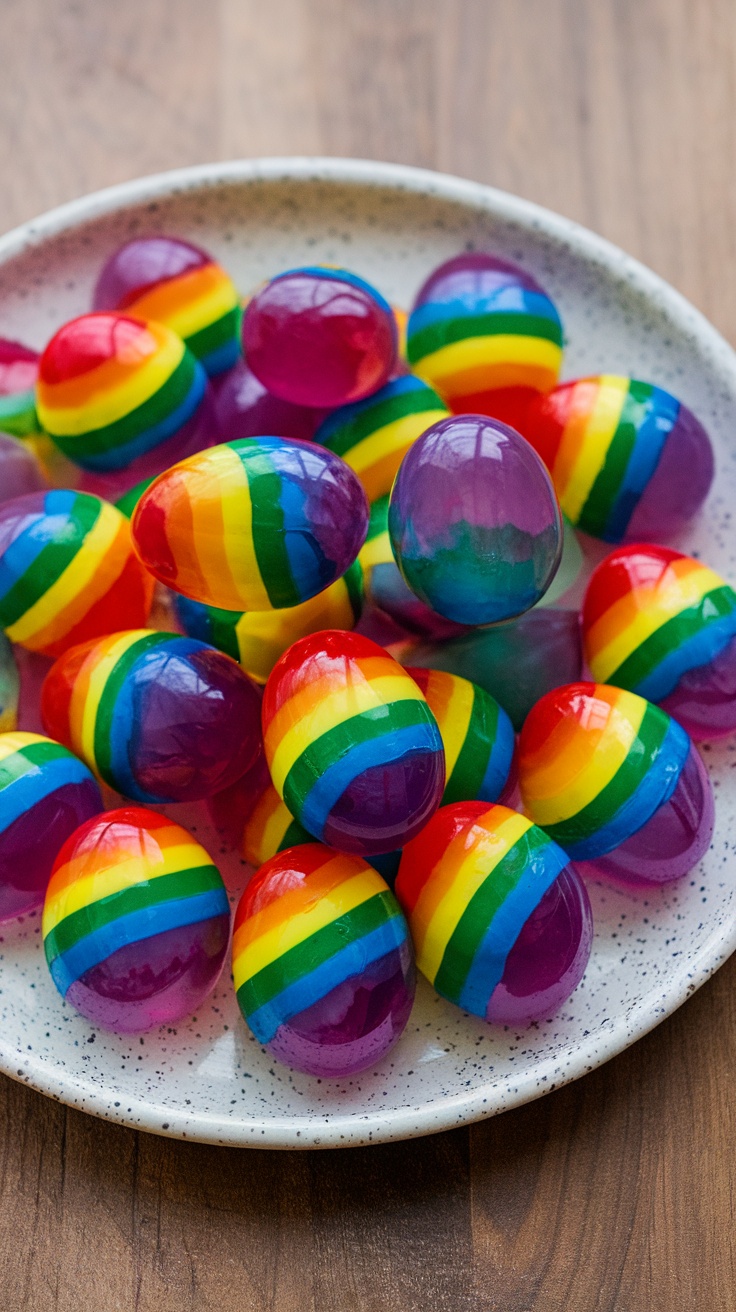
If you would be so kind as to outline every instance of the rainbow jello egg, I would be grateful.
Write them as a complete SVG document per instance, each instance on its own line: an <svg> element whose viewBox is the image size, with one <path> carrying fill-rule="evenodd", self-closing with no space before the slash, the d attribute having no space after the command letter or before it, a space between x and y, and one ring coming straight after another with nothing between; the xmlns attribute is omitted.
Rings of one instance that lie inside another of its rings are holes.
<svg viewBox="0 0 736 1312"><path fill-rule="evenodd" d="M367 532L368 506L358 478L339 457L314 444L272 437L238 440L206 450L172 467L155 480L140 498L132 520L133 541L141 560L154 576L174 590L199 601L228 610L263 611L297 606L315 596L341 577L356 558Z"/></svg>
<svg viewBox="0 0 736 1312"><path fill-rule="evenodd" d="M133 553L128 519L112 505L91 494L61 490L28 494L0 506L0 625L15 644L56 657L70 646L122 628L142 627L149 615L154 582Z"/></svg>
<svg viewBox="0 0 736 1312"><path fill-rule="evenodd" d="M551 838L524 816L504 806L472 801L442 807L423 831L403 850L395 890L410 926L418 968L443 997L484 1020L511 1025L545 1019L555 1013L580 982L589 959L593 930L591 910L585 887L566 854Z"/></svg>
<svg viewBox="0 0 736 1312"><path fill-rule="evenodd" d="M713 792L704 765L684 729L663 710L634 693L607 685L581 682L558 688L541 698L528 714L519 741L519 769L521 793L526 813L567 851L570 857L593 873L635 885L661 884L684 875L697 864L709 846L714 820Z"/></svg>
<svg viewBox="0 0 736 1312"><path fill-rule="evenodd" d="M76 829L58 853L46 894L42 924L44 949L51 976L61 996L84 1017L103 1028L124 1033L141 1032L156 1026L176 1024L198 1008L218 981L229 943L230 907L221 875L206 851L184 829L162 815L141 808L127 807L105 813Z"/></svg>
<svg viewBox="0 0 736 1312"><path fill-rule="evenodd" d="M78 826L104 810L99 788L88 768L62 745L38 734L17 731L0 733L0 923L32 910L42 903L53 865L60 848Z"/></svg>
<svg viewBox="0 0 736 1312"><path fill-rule="evenodd" d="M516 264L483 252L468 252L452 258L436 268L418 292L407 326L407 356L411 369L435 389L455 413L484 413L518 428L531 399L553 388L559 376L563 350L563 331L559 314L549 295L533 276Z"/></svg>
<svg viewBox="0 0 736 1312"><path fill-rule="evenodd" d="M167 236L136 237L116 250L102 268L94 291L93 306L95 311L121 310L138 318L157 321L174 330L211 377L230 369L239 358L241 310L237 290L225 270L205 251L190 242Z"/></svg>
<svg viewBox="0 0 736 1312"><path fill-rule="evenodd" d="M265 753L274 785L293 816L315 837L334 846L363 855L388 852L400 847L424 825L441 801L445 780L444 751L438 725L417 683L377 644L355 633L328 630L297 641L274 667L265 689L262 711Z"/></svg>
<svg viewBox="0 0 736 1312"><path fill-rule="evenodd" d="M236 914L233 936L233 976L239 1007L253 1035L274 1057L298 1070L321 1077L343 1078L374 1064L386 1054L400 1036L411 1012L415 985L413 954L406 921L391 891L380 876L361 858L314 843L287 849L262 866L246 887Z"/></svg>
<svg viewBox="0 0 736 1312"><path fill-rule="evenodd" d="M666 539L681 529L703 504L714 475L713 451L706 430L691 411L667 391L650 383L618 375L600 375L563 383L546 396L538 398L528 410L521 430L549 468L563 510L575 526L610 543Z"/></svg>

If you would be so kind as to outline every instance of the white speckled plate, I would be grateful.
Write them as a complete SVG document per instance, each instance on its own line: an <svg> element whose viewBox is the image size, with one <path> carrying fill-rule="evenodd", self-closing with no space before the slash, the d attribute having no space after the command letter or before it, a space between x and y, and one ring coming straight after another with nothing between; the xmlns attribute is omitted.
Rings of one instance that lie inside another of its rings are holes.
<svg viewBox="0 0 736 1312"><path fill-rule="evenodd" d="M736 775L731 769L733 744L706 751L718 796L716 838L701 868L671 891L639 899L598 886L591 889L597 928L593 954L583 983L555 1019L520 1033L490 1028L441 1001L422 981L406 1034L380 1066L344 1083L321 1082L276 1066L245 1030L226 977L198 1017L175 1031L154 1032L131 1040L93 1031L57 997L43 962L38 917L5 930L0 945L0 1069L58 1099L101 1116L158 1133L209 1142L274 1147L324 1147L391 1140L438 1131L521 1104L587 1072L626 1047L674 1011L736 948L735 872L728 839L736 819ZM672 389L708 425L717 447L718 479L706 510L684 543L730 579L736 578L736 550L729 507L736 503L736 355L690 304L650 272L606 242L558 216L492 189L429 172L355 161L301 159L241 162L180 171L120 186L63 207L0 238L0 334L20 337L40 348L60 322L86 309L99 263L117 244L135 234L164 231L199 241L221 259L243 291L286 266L321 261L346 265L376 282L389 299L405 306L432 265L466 247L488 247L523 263L547 286L561 309L568 339L564 373L631 372ZM219 855L220 840L191 809L172 808L214 852ZM225 857L222 868L233 885L243 877L236 858Z"/></svg>

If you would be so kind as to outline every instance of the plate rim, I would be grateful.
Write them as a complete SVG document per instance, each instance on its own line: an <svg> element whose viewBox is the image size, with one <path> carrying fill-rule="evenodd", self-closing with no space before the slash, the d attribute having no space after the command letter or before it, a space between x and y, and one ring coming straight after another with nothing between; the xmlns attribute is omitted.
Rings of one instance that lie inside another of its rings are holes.
<svg viewBox="0 0 736 1312"><path fill-rule="evenodd" d="M387 1113L325 1114L321 1126L316 1115L225 1121L219 1113L199 1112L190 1117L144 1096L124 1111L110 1106L96 1084L51 1068L32 1056L7 1048L0 1035L0 1072L55 1100L127 1127L191 1142L272 1149L314 1149L385 1143L441 1132L523 1105L592 1071L632 1045L677 1010L736 951L736 912L731 921L716 925L676 987L661 996L659 1007L649 995L611 1023L610 1033L597 1030L590 1038L541 1059L519 1081L503 1107L493 1105L494 1080L471 1094L459 1092ZM0 236L0 266L62 234L139 204L230 184L322 182L407 192L457 203L469 209L488 213L561 241L647 298L677 323L681 331L707 349L719 371L728 376L736 398L736 352L697 307L645 264L579 223L538 204L486 184L428 169L386 162L330 156L269 156L196 165L142 176L73 199L24 222Z"/></svg>

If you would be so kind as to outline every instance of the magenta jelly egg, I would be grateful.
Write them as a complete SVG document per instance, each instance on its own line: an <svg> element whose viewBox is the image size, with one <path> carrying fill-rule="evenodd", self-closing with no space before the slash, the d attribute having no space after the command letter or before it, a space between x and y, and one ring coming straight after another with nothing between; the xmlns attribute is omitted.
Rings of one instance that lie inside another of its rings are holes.
<svg viewBox="0 0 736 1312"><path fill-rule="evenodd" d="M141 1032L158 1025L175 1024L199 1008L218 980L227 951L230 927L230 906L222 878L206 850L184 829L162 815L139 808L127 807L104 813L75 830L58 853L46 894L42 923L45 955L53 981L64 999L90 1021L104 1028L124 1033Z"/></svg>
<svg viewBox="0 0 736 1312"><path fill-rule="evenodd" d="M437 422L415 441L402 462L391 493L388 526L393 552L406 583L417 596L440 615L459 624L476 625L495 623L520 615L538 602L549 586L560 563L563 539L562 521L554 490L543 463L525 440L510 427L479 415L462 415Z"/></svg>
<svg viewBox="0 0 736 1312"><path fill-rule="evenodd" d="M215 408L219 430L223 441L257 437L267 434L282 438L312 440L318 427L325 415L326 411L285 401L267 390L242 358L217 388L215 399Z"/></svg>
<svg viewBox="0 0 736 1312"><path fill-rule="evenodd" d="M395 366L397 351L397 326L390 304L368 283L348 271L319 266L299 268L280 274L255 294L247 306L243 318L243 345L247 363L262 383L271 393L297 405L332 408L363 399L387 382Z"/></svg>
<svg viewBox="0 0 736 1312"><path fill-rule="evenodd" d="M526 817L502 805L475 801L456 803L440 808L423 831L404 848L394 889L409 922L418 968L443 997L484 1020L511 1025L541 1020L554 1014L581 981L590 955L593 931L591 910L585 886L563 850Z"/></svg>
<svg viewBox="0 0 736 1312"><path fill-rule="evenodd" d="M543 697L529 713L519 740L519 775L525 812L566 850L581 871L640 886L662 885L687 874L700 860L709 846L714 824L714 799L706 769L684 729L661 708L633 693L604 684L578 683L556 689Z"/></svg>
<svg viewBox="0 0 736 1312"><path fill-rule="evenodd" d="M0 923L30 911L42 903L53 865L59 849L80 824L101 812L104 807L99 788L88 768L60 743L34 733L15 731L0 734Z"/></svg>
<svg viewBox="0 0 736 1312"><path fill-rule="evenodd" d="M412 1008L415 986L414 962L407 924L392 892L378 873L361 858L312 842L278 853L261 867L245 889L236 914L233 938L233 976L239 1007L253 1035L273 1056L296 1069L320 1077L344 1078L377 1063L402 1034Z"/></svg>

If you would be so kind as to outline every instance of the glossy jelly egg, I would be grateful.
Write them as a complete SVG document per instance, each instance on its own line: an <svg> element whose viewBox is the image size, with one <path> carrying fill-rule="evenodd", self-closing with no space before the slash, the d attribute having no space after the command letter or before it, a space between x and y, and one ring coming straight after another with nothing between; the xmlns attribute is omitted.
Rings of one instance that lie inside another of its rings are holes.
<svg viewBox="0 0 736 1312"><path fill-rule="evenodd" d="M231 368L240 356L240 334L241 312L237 290L225 270L202 249L184 240L166 236L137 237L121 246L103 266L94 291L93 306L94 311L124 311L143 320L153 320L166 325L180 336L210 376L217 375Z"/></svg>
<svg viewBox="0 0 736 1312"><path fill-rule="evenodd" d="M17 725L20 693L20 675L11 644L4 634L0 632L0 733L5 733L16 729Z"/></svg>
<svg viewBox="0 0 736 1312"><path fill-rule="evenodd" d="M37 390L38 414L45 431L73 462L99 475L112 475L125 469L135 482L216 440L217 434L204 370L176 333L164 325L113 312L84 315L64 325L52 338L41 357Z"/></svg>
<svg viewBox="0 0 736 1312"><path fill-rule="evenodd" d="M736 593L720 576L699 561L661 546L635 545L616 549L593 571L583 607L583 635L586 660L595 679L625 688L662 705L697 740L721 737L736 730Z"/></svg>
<svg viewBox="0 0 736 1312"><path fill-rule="evenodd" d="M124 627L137 627L145 624L152 603L153 581L140 564L132 549L129 522L116 508L97 497L79 492L57 490L34 493L0 505L0 625L13 642L50 656L58 656L70 646Z"/></svg>
<svg viewBox="0 0 736 1312"><path fill-rule="evenodd" d="M315 440L341 456L360 478L370 502L389 494L403 457L415 440L434 423L448 416L449 412L435 391L415 375L407 373L394 378L364 400L339 408L326 418L316 432Z"/></svg>
<svg viewBox="0 0 736 1312"><path fill-rule="evenodd" d="M218 425L223 440L230 441L269 434L285 438L312 440L325 415L325 410L294 404L275 396L266 389L242 358L217 387L214 402Z"/></svg>
<svg viewBox="0 0 736 1312"><path fill-rule="evenodd" d="M413 955L406 922L391 891L380 876L360 857L335 851L316 842L283 851L261 867L245 889L236 914L233 937L233 976L239 1007L254 1037L276 1058L298 1070L321 1077L346 1077L377 1063L401 1036L411 1011L415 987Z"/></svg>
<svg viewBox="0 0 736 1312"><path fill-rule="evenodd" d="M518 265L483 252L467 252L445 262L432 273L417 294L407 327L407 356L412 369L434 387L455 413L477 413L492 416L518 428L531 399L555 386L562 364L563 328L555 305L537 281Z"/></svg>
<svg viewBox="0 0 736 1312"><path fill-rule="evenodd" d="M37 734L24 732L2 732L0 736L0 923L31 911L42 904L54 861L61 847L78 826L103 811L103 801L97 784L87 767L60 744Z"/></svg>
<svg viewBox="0 0 736 1312"><path fill-rule="evenodd" d="M395 559L408 586L429 607L456 623L475 625L499 622L519 615L541 600L560 564L563 534L560 512L549 476L535 452L514 430L477 414L446 419L428 429L413 445L401 464L391 495L388 526Z"/></svg>
<svg viewBox="0 0 736 1312"><path fill-rule="evenodd" d="M17 497L45 489L48 485L48 481L30 444L0 431L0 505Z"/></svg>
<svg viewBox="0 0 736 1312"><path fill-rule="evenodd" d="M195 639L148 630L121 632L71 649L49 671L42 689L42 714L46 730L68 744L105 782L125 796L148 804L199 800L227 786L247 771L260 749L260 698L257 690L233 659Z"/></svg>
<svg viewBox="0 0 736 1312"><path fill-rule="evenodd" d="M706 431L690 410L669 393L651 384L626 377L603 375L565 382L530 406L522 430L549 468L562 508L574 525L596 537L612 542L667 539L681 529L703 504L714 475L713 451Z"/></svg>
<svg viewBox="0 0 736 1312"><path fill-rule="evenodd" d="M39 353L16 341L0 337L0 431L22 438L39 433L39 426L35 401L35 391L40 357Z"/></svg>
<svg viewBox="0 0 736 1312"><path fill-rule="evenodd" d="M404 849L395 886L397 897L409 921L418 967L443 997L484 1020L515 1026L552 1016L580 983L590 955L593 931L591 910L585 887L566 853L529 819L504 806L472 801L441 807L422 833Z"/></svg>
<svg viewBox="0 0 736 1312"><path fill-rule="evenodd" d="M577 611L536 607L516 620L490 628L471 630L460 636L444 641L432 640L411 644L401 656L402 663L445 671L468 679L493 695L509 715L515 729L519 731L533 705L545 694L555 688L581 679L582 657L580 626Z"/></svg>
<svg viewBox="0 0 736 1312"><path fill-rule="evenodd" d="M515 739L513 727L508 716L492 695L464 678L444 672L407 666L406 670L420 687L437 722L444 746L446 767L446 781L442 804L479 799L488 802L507 801L507 792L512 793L516 784Z"/></svg>
<svg viewBox="0 0 736 1312"><path fill-rule="evenodd" d="M251 369L270 392L297 405L332 408L360 400L384 385L393 371L397 354L397 325L390 306L376 289L359 277L344 270L321 266L293 269L277 275L251 298L244 312L242 336L245 357Z"/></svg>
<svg viewBox="0 0 736 1312"><path fill-rule="evenodd" d="M265 683L276 662L295 640L324 629L353 629L360 617L363 606L363 584L361 567L357 559L341 578L313 598L295 607L261 612L236 612L210 607L182 596L174 595L173 604L177 621L188 635L209 643L236 659L248 674L259 683Z"/></svg>
<svg viewBox="0 0 736 1312"><path fill-rule="evenodd" d="M265 753L274 785L292 814L313 836L342 849L364 855L393 851L420 830L440 803L445 781L444 751L438 726L417 684L381 647L356 633L325 631L297 641L276 664L265 688L262 711Z"/></svg>
<svg viewBox="0 0 736 1312"><path fill-rule="evenodd" d="M47 890L42 921L45 956L55 985L64 1000L97 1026L123 1033L141 1032L160 1025L177 1023L199 1007L216 984L227 952L230 926L229 900L219 872L206 851L185 830L164 816L141 808L123 807L90 820L71 835L58 854Z"/></svg>
<svg viewBox="0 0 736 1312"><path fill-rule="evenodd" d="M344 574L358 554L367 530L368 509L363 489L353 472L337 457L316 445L271 437L227 443L185 460L160 476L141 497L132 520L133 539L141 561L154 576L174 590L199 601L228 610L264 611L296 606L323 591Z"/></svg>
<svg viewBox="0 0 736 1312"><path fill-rule="evenodd" d="M575 683L546 694L529 714L519 741L519 770L525 812L566 850L583 871L635 885L658 885L683 876L696 865L708 848L713 830L714 806L711 784L701 759L683 728L663 710L631 692L601 684Z"/></svg>

